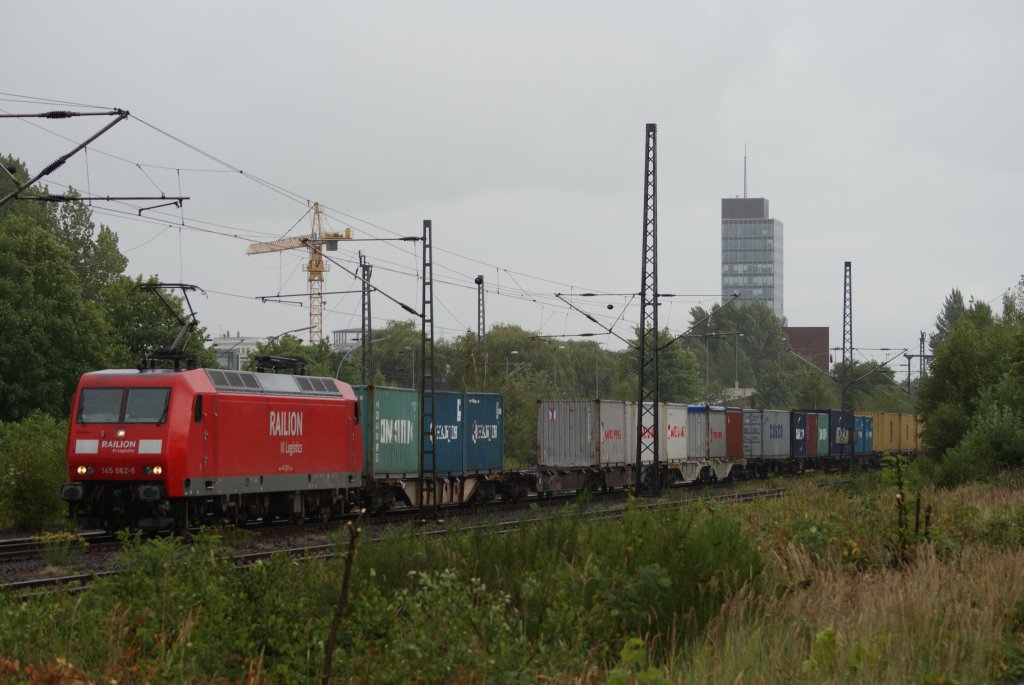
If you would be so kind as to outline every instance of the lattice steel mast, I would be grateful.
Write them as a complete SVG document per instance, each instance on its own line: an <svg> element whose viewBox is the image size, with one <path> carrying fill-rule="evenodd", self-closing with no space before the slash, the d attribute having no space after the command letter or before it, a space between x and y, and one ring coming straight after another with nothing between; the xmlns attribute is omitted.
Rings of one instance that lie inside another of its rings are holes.
<svg viewBox="0 0 1024 685"><path fill-rule="evenodd" d="M852 263L848 261L844 263L844 294L843 317L842 363L846 366L846 374L848 375L853 356L852 309Z"/></svg>
<svg viewBox="0 0 1024 685"><path fill-rule="evenodd" d="M852 307L852 263L848 261L844 263L844 293L842 341L841 360L843 367L842 375L840 379L841 385L841 410L851 410L851 398L848 392L848 386L852 371L853 358Z"/></svg>
<svg viewBox="0 0 1024 685"><path fill-rule="evenodd" d="M372 382L373 372L372 331L371 296L372 289L370 283L372 272L372 266L361 251L359 256L362 284L361 355L361 383L365 385Z"/></svg>
<svg viewBox="0 0 1024 685"><path fill-rule="evenodd" d="M645 453L652 455L651 480L646 484L650 492L656 495L660 493L660 467L658 463L658 427L656 405L659 396L658 377L658 330L657 247L657 198L656 123L647 123L646 129L644 188L641 312L639 334L639 376L636 442L636 491L640 491L643 484L642 473Z"/></svg>
<svg viewBox="0 0 1024 685"><path fill-rule="evenodd" d="M422 259L423 275L422 291L421 364L420 402L422 416L419 506L438 503L436 473L434 429L435 388L434 377L434 332L433 299L432 227L431 220L423 220L423 255ZM427 485L428 475L430 483L429 490Z"/></svg>

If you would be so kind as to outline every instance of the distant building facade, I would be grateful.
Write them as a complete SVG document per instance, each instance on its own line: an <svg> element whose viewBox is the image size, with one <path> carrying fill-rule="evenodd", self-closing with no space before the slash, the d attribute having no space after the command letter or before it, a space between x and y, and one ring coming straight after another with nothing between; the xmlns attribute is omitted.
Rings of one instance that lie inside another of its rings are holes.
<svg viewBox="0 0 1024 685"><path fill-rule="evenodd" d="M221 368L239 370L243 368L251 354L259 344L266 342L265 338L238 335L232 336L228 333L210 342L210 347L216 351L218 364Z"/></svg>
<svg viewBox="0 0 1024 685"><path fill-rule="evenodd" d="M783 223L769 216L769 204L766 198L723 198L722 205L721 285L723 302L727 300L735 293L739 293L738 304L754 301L764 302L780 320L784 320Z"/></svg>
<svg viewBox="0 0 1024 685"><path fill-rule="evenodd" d="M340 329L332 331L332 349L336 352L347 352L362 344L362 328L355 328L353 329Z"/></svg>
<svg viewBox="0 0 1024 685"><path fill-rule="evenodd" d="M830 366L829 327L784 327L783 332L787 339L789 348L812 363L824 372L828 373Z"/></svg>

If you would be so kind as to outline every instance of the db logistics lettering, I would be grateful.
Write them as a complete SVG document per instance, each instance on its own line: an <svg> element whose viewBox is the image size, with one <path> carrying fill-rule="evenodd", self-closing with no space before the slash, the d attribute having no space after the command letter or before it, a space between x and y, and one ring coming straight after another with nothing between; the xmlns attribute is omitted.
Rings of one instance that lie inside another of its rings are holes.
<svg viewBox="0 0 1024 685"><path fill-rule="evenodd" d="M116 451L135 451L137 447L137 441L131 440L103 440L101 443L101 448Z"/></svg>
<svg viewBox="0 0 1024 685"><path fill-rule="evenodd" d="M271 411L269 414L269 434L272 436L281 436L285 437L296 436L302 436L303 432L303 416L302 412Z"/></svg>

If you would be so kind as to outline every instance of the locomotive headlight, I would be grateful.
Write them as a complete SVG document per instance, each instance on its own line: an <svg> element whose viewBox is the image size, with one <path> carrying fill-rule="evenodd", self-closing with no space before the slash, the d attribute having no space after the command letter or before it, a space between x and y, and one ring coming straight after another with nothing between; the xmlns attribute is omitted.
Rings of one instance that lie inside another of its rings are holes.
<svg viewBox="0 0 1024 685"><path fill-rule="evenodd" d="M153 474L156 475L161 475L162 473L162 467L158 465L153 467Z"/></svg>
<svg viewBox="0 0 1024 685"><path fill-rule="evenodd" d="M78 475L86 475L88 471L87 467L81 465L77 467L76 471Z"/></svg>
<svg viewBox="0 0 1024 685"><path fill-rule="evenodd" d="M126 434L124 429L118 429L116 432L116 437L121 438L125 437L125 433Z"/></svg>

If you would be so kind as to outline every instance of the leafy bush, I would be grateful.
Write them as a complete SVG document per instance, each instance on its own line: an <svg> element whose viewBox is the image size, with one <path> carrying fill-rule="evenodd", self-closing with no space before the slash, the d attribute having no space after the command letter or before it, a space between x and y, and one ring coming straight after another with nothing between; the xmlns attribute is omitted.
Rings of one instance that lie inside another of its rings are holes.
<svg viewBox="0 0 1024 685"><path fill-rule="evenodd" d="M971 427L957 446L947 451L936 471L937 483L947 487L971 481L992 479L1005 469L1024 466L1024 428L1021 417L1010 408L994 404L988 405L976 415Z"/></svg>
<svg viewBox="0 0 1024 685"><path fill-rule="evenodd" d="M12 526L28 531L38 531L60 520L66 509L60 495L60 489L66 478L64 453L67 435L66 423L36 412L20 422L0 423L0 526Z"/></svg>
<svg viewBox="0 0 1024 685"><path fill-rule="evenodd" d="M587 518L576 511L502 535L467 532L432 541L405 533L359 547L349 601L337 638L334 672L359 683L537 682L539 676L558 681L562 675L623 665L621 677L656 684L658 671L639 669L642 652L655 664L700 631L742 587L757 588L764 564L755 544L730 515L691 508L657 513L629 509L622 521ZM333 607L344 571L340 559L299 564L282 554L239 571L223 558L223 544L217 535L203 532L189 546L176 539L127 538L119 575L98 580L87 592L77 595L58 593L25 604L0 594L0 624L18 629L0 632L0 657L45 670L63 659L96 681L149 682L233 681L312 682L319 677ZM643 636L648 649L619 651L626 636Z"/></svg>

